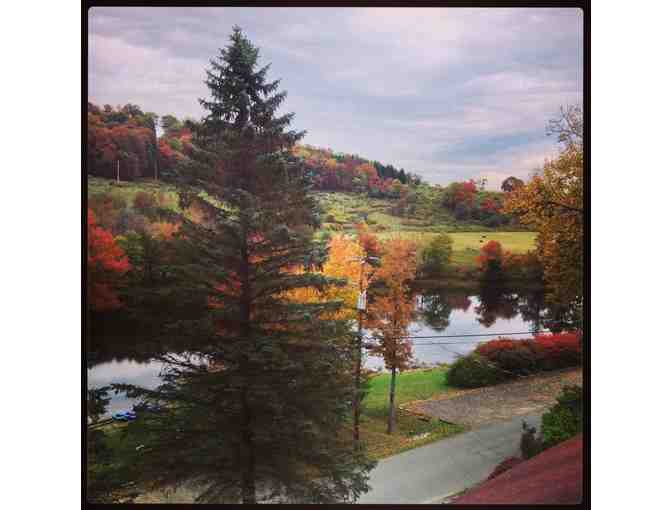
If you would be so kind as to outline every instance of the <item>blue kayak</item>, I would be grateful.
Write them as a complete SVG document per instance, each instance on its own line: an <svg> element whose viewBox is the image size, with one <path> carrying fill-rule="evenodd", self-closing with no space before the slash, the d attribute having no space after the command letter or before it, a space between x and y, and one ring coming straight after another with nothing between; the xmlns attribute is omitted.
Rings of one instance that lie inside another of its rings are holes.
<svg viewBox="0 0 672 510"><path fill-rule="evenodd" d="M120 411L122 412L113 413L112 418L117 421L131 421L136 419L137 417L134 411Z"/></svg>

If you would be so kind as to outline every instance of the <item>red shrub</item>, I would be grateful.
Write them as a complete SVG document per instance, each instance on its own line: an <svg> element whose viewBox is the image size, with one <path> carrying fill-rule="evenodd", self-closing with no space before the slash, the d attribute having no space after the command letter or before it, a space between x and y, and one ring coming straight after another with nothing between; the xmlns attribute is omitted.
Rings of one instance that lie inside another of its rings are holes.
<svg viewBox="0 0 672 510"><path fill-rule="evenodd" d="M581 361L582 349L580 334L573 332L562 332L564 333L544 334L535 335L534 342L539 348L542 353L542 368L548 370L562 368L579 365Z"/></svg>
<svg viewBox="0 0 672 510"><path fill-rule="evenodd" d="M523 374L528 374L538 371L539 352L536 346L532 340L514 340L502 338L479 345L476 350L478 354L486 358L510 375Z"/></svg>
<svg viewBox="0 0 672 510"><path fill-rule="evenodd" d="M481 355L489 358L495 354L499 351L513 349L522 342L525 342L525 340L515 340L503 338L499 338L479 345L475 350Z"/></svg>
<svg viewBox="0 0 672 510"><path fill-rule="evenodd" d="M533 339L523 339L517 340L501 338L481 344L476 348L476 352L511 375L522 375L541 370L551 370L581 365L581 335L573 331L549 334L536 334Z"/></svg>

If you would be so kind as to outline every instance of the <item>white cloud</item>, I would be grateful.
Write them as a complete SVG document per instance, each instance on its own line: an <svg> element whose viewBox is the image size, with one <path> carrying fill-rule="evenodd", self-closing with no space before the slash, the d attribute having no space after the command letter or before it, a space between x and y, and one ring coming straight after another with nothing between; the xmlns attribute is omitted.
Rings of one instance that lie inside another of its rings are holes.
<svg viewBox="0 0 672 510"><path fill-rule="evenodd" d="M545 124L563 104L581 102L581 11L573 9L413 9L243 8L193 9L97 8L91 11L89 58L89 99L102 104L136 103L148 111L200 117L202 112L196 98L205 96L204 69L219 47L225 46L232 24L239 24L261 49L263 63L272 62L271 78L282 77L282 87L288 89L287 109L296 112L296 128L309 130L307 142L369 157L419 173L435 183L485 174L493 183L510 175L524 176L541 163L554 144L543 136ZM512 139L508 147L487 146L492 140ZM460 157L456 157L452 148L461 148Z"/></svg>

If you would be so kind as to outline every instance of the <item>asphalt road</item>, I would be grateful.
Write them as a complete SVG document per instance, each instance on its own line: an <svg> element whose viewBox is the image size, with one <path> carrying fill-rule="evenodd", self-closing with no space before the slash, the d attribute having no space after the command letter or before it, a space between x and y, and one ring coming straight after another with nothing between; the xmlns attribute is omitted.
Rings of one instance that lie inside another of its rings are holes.
<svg viewBox="0 0 672 510"><path fill-rule="evenodd" d="M407 504L438 503L448 496L474 485L484 480L498 463L509 456L518 455L522 420L540 429L540 415L518 417L507 421L495 423L390 457L381 461L373 471L369 482L372 489L357 501L362 504L389 503Z"/></svg>

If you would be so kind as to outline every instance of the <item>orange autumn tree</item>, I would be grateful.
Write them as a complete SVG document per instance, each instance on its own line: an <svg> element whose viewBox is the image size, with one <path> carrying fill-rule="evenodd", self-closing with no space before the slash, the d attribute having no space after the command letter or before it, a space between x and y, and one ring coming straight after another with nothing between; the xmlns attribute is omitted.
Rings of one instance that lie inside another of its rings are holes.
<svg viewBox="0 0 672 510"><path fill-rule="evenodd" d="M376 342L371 350L372 354L384 357L386 368L391 371L387 433L391 435L396 429L395 385L397 372L407 369L412 358L412 346L408 336L408 328L413 317L414 305L407 282L415 276L416 260L416 247L412 242L395 238L385 243L381 266L376 276L385 283L386 291L383 296L377 297L368 310L369 316L368 325Z"/></svg>
<svg viewBox="0 0 672 510"><path fill-rule="evenodd" d="M118 309L121 305L116 290L120 277L129 271L131 267L127 257L124 252L118 245L110 232L98 226L93 211L88 208L87 229L88 246L87 255L87 296L90 307L95 311L104 311Z"/></svg>
<svg viewBox="0 0 672 510"><path fill-rule="evenodd" d="M363 249L367 257L381 257L382 249L376 236L370 232L368 225L365 223L360 223L356 225L357 231L357 239L360 245Z"/></svg>

